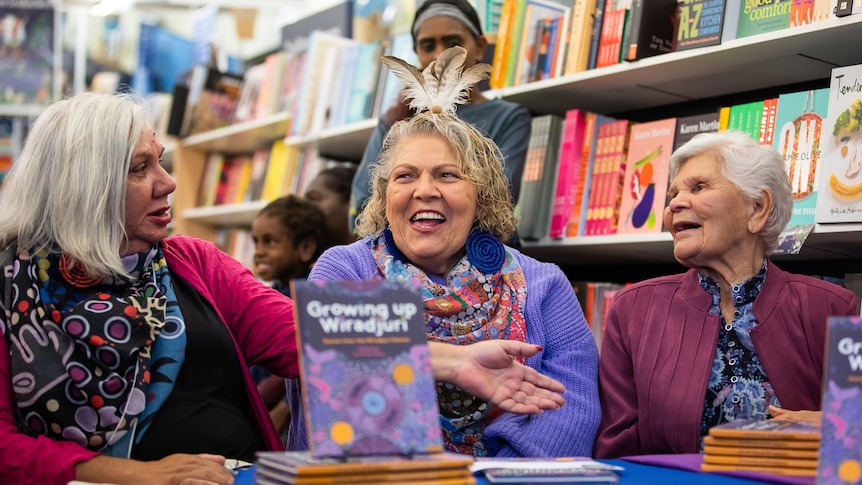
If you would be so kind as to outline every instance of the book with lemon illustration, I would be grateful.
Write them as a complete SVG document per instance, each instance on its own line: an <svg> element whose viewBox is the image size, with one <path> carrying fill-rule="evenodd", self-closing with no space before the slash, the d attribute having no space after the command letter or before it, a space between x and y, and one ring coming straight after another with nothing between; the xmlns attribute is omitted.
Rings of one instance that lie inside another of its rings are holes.
<svg viewBox="0 0 862 485"><path fill-rule="evenodd" d="M313 457L339 457L381 455L409 455L442 451L442 441L436 392L418 287L399 282L381 281L296 281L292 282L295 305L302 388L310 450Z"/></svg>
<svg viewBox="0 0 862 485"><path fill-rule="evenodd" d="M862 65L857 65L833 69L830 83L827 116L823 124L823 135L820 146L822 155L823 171L820 175L819 190L816 206L815 221L819 223L838 222L862 222L862 129Z"/></svg>

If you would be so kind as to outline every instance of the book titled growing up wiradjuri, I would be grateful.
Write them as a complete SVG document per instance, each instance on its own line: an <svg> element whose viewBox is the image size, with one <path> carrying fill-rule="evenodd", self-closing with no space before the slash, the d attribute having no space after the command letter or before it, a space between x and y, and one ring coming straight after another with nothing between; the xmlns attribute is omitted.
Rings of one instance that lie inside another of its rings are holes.
<svg viewBox="0 0 862 485"><path fill-rule="evenodd" d="M829 323L822 409L822 434L817 479L817 484L862 484L862 318L849 316L829 317Z"/></svg>
<svg viewBox="0 0 862 485"><path fill-rule="evenodd" d="M312 458L308 452L257 452L255 472L255 482L259 484L270 483L277 485L288 483L296 485L313 485L387 483L402 485L412 483L447 485L458 485L476 482L469 468L474 463L473 456L444 452L408 456L371 456L336 458Z"/></svg>
<svg viewBox="0 0 862 485"><path fill-rule="evenodd" d="M436 391L433 379L418 287L408 287L405 283L384 281L297 281L292 282L295 305L303 400L311 455L315 457L333 457L375 455L408 455L443 450Z"/></svg>

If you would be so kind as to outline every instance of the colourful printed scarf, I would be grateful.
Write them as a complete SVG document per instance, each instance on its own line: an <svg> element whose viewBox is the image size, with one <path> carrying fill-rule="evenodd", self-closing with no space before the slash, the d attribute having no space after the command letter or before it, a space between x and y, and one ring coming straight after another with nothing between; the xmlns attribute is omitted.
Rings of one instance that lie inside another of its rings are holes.
<svg viewBox="0 0 862 485"><path fill-rule="evenodd" d="M447 275L445 285L435 283L423 271L404 259L399 250L388 248L383 236L370 241L380 278L395 280L419 280L425 307L426 333L430 340L459 345L468 345L482 340L499 339L526 341L526 327L523 312L526 296L525 278L522 269L512 254L507 251L505 264L497 274L481 274L465 255ZM487 456L489 450L483 439L484 429L501 413L496 408L451 384L438 382L437 387L445 446L452 451L477 456Z"/></svg>
<svg viewBox="0 0 862 485"><path fill-rule="evenodd" d="M7 285L13 285L3 330L10 349L12 379L22 431L33 436L42 435L61 440L75 442L87 448L116 456L129 457L133 441L138 442L158 409L170 393L183 360L186 336L184 323L161 249L156 246L149 251L123 256L123 263L132 278L128 280L105 279L83 289L70 284L68 273L62 269L61 256L40 251L33 254L21 250L12 264L3 269Z"/></svg>

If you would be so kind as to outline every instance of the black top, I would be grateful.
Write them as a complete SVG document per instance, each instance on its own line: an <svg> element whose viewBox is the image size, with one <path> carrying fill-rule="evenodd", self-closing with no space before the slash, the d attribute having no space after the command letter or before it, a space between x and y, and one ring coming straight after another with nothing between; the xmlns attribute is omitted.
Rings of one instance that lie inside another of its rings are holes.
<svg viewBox="0 0 862 485"><path fill-rule="evenodd" d="M131 458L147 461L159 459L174 453L211 453L253 462L255 452L265 450L265 445L251 415L242 375L243 369L228 330L210 304L187 282L171 272L172 281L187 329L187 343L185 359L172 392L156 415L141 441L133 450Z"/></svg>

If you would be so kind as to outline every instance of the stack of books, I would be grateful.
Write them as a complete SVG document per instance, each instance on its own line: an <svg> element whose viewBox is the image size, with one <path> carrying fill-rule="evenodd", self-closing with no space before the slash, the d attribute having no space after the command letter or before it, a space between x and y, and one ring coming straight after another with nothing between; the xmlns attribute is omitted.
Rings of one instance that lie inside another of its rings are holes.
<svg viewBox="0 0 862 485"><path fill-rule="evenodd" d="M259 452L257 456L255 471L255 483L259 485L272 485L293 484L300 485L394 483L400 484L415 484L466 485L476 483L470 468L474 457L446 452L418 454L411 456L368 456L343 458L314 458L307 452Z"/></svg>
<svg viewBox="0 0 862 485"><path fill-rule="evenodd" d="M743 419L711 428L704 440L704 460L702 471L749 471L780 475L816 476L821 433L820 427L815 424L772 420L750 420Z"/></svg>

